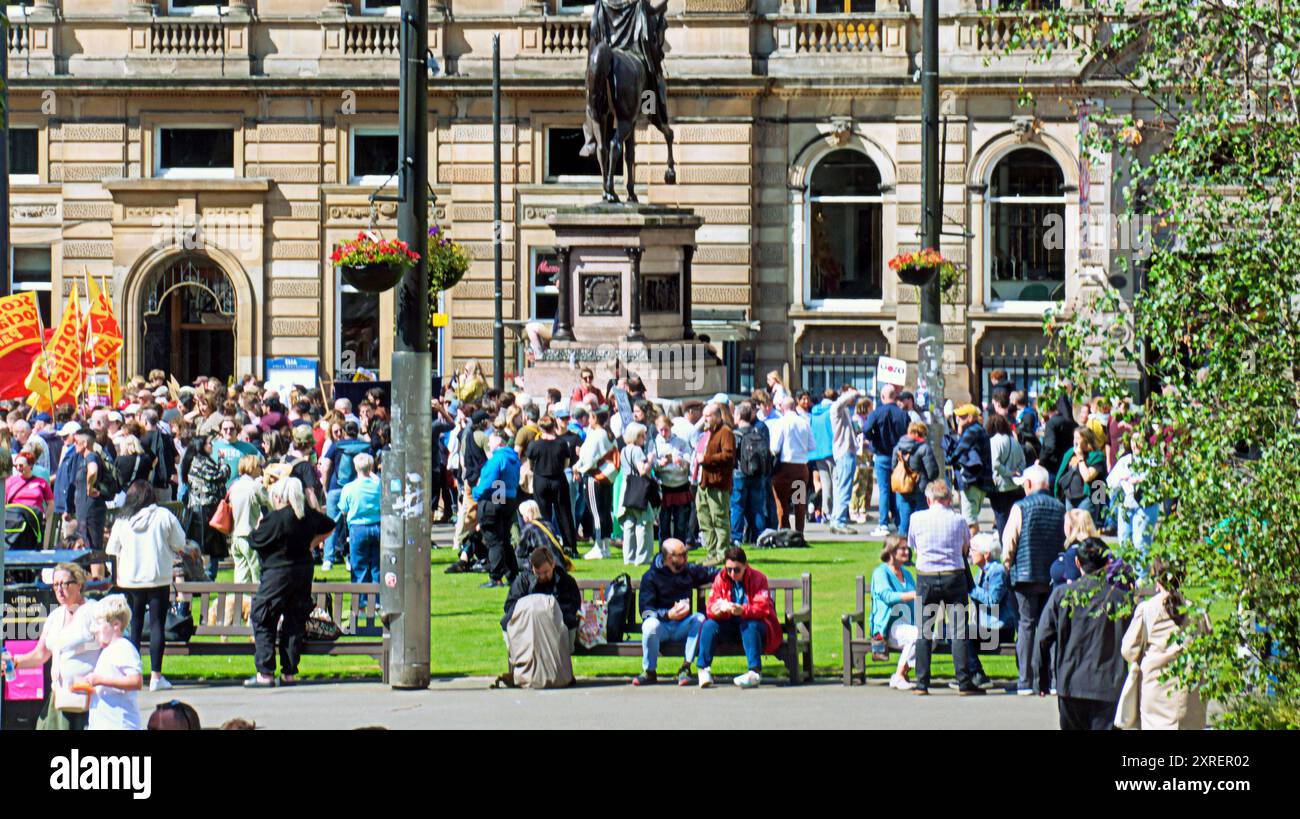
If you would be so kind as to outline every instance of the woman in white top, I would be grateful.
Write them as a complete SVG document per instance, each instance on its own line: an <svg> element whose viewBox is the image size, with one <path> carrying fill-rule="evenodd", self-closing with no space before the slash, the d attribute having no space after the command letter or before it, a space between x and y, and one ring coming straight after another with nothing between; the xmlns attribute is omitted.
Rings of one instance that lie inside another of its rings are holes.
<svg viewBox="0 0 1300 819"><path fill-rule="evenodd" d="M38 668L51 661L51 690L46 692L46 701L37 726L38 730L86 730L87 713L61 712L53 707L53 689L67 689L75 682L93 672L101 648L93 633L93 606L88 606L83 594L87 576L83 568L75 564L65 563L57 565L53 574L53 586L58 606L48 615L36 647L30 652L12 657L16 668Z"/></svg>
<svg viewBox="0 0 1300 819"><path fill-rule="evenodd" d="M588 501L595 527L593 535L594 545L583 559L602 559L609 556L608 541L613 531L612 510L612 484L614 473L612 469L613 460L609 453L616 447L606 427L610 414L604 410L596 410L590 415L592 423L588 428L585 440L580 447L578 461L574 468L575 477L586 482Z"/></svg>
<svg viewBox="0 0 1300 819"><path fill-rule="evenodd" d="M186 549L185 534L177 517L165 508L156 505L156 497L148 480L137 480L127 488L125 502L111 531L106 551L117 558L117 586L124 591L131 607L131 642L138 647L143 636L144 620L147 608L150 628L151 691L171 689L171 685L162 675L166 613L169 607L174 559Z"/></svg>
<svg viewBox="0 0 1300 819"><path fill-rule="evenodd" d="M644 565L650 563L654 539L654 509L648 505L640 508L630 508L623 505L624 496L619 498L618 516L623 532L623 556L625 565ZM633 474L649 478L653 464L645 452L647 429L644 425L634 422L626 427L623 434L625 445L620 455L624 494L626 493L629 479Z"/></svg>

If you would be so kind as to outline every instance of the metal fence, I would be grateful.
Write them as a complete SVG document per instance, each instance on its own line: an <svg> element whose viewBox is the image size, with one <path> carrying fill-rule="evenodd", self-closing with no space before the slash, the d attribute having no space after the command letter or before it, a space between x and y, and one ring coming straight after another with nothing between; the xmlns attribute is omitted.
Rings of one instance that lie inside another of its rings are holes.
<svg viewBox="0 0 1300 819"><path fill-rule="evenodd" d="M832 342L806 346L800 355L800 387L818 396L826 389L838 390L843 384L850 384L866 395L875 395L877 363L884 352L880 347L859 342Z"/></svg>
<svg viewBox="0 0 1300 819"><path fill-rule="evenodd" d="M981 350L977 360L978 395L982 404L987 406L991 398L991 373L999 369L1004 371L1014 390L1026 392L1031 401L1036 402L1049 382L1051 373L1044 367L1044 357L1041 343L1007 341L993 344Z"/></svg>

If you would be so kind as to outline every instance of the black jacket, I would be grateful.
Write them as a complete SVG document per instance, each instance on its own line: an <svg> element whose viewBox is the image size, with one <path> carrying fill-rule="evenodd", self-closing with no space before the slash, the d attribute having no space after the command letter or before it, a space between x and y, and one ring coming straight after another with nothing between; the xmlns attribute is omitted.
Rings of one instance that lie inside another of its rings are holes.
<svg viewBox="0 0 1300 819"><path fill-rule="evenodd" d="M549 584L541 585L529 567L524 567L511 583L504 607L504 615L501 620L502 629L506 628L520 599L531 594L546 594L555 597L562 614L564 624L567 629L575 629L579 626L582 597L575 580L558 565L554 569L554 576Z"/></svg>
<svg viewBox="0 0 1300 819"><path fill-rule="evenodd" d="M960 491L973 487L989 492L993 490L991 443L988 434L982 425L977 422L967 427L961 434L956 445L949 456L956 478L956 488Z"/></svg>
<svg viewBox="0 0 1300 819"><path fill-rule="evenodd" d="M540 548L549 548L552 552L556 565L564 566L564 557L562 553L562 542L555 532L551 532L549 524L544 521L538 520L532 522L523 530L515 553L519 567L527 566L533 552Z"/></svg>
<svg viewBox="0 0 1300 819"><path fill-rule="evenodd" d="M668 612L680 599L686 599L694 605L695 589L701 586L711 584L719 572L719 568L710 568L689 562L682 572L674 574L665 565L662 553L656 555L651 566L642 576L639 592L639 610L644 621L648 615L666 621Z"/></svg>
<svg viewBox="0 0 1300 819"><path fill-rule="evenodd" d="M1130 591L1092 575L1053 590L1044 608L1037 630L1034 669L1039 693L1049 691L1053 658L1056 666L1056 687L1060 696L1117 703L1127 674L1127 665L1120 653L1121 643L1132 615L1118 615L1119 610L1132 602Z"/></svg>
<svg viewBox="0 0 1300 819"><path fill-rule="evenodd" d="M908 468L919 475L915 491L922 494L930 482L940 477L940 470L932 448L928 442L918 442L909 435L901 438L894 451L894 458L891 464L891 474L900 457L907 457Z"/></svg>
<svg viewBox="0 0 1300 819"><path fill-rule="evenodd" d="M158 488L166 488L171 486L171 477L176 474L176 451L172 436L165 434L161 430L155 429L145 433L141 440L142 448L153 455L155 460L150 479L152 485Z"/></svg>
<svg viewBox="0 0 1300 819"><path fill-rule="evenodd" d="M1055 415L1047 421L1044 427L1042 448L1039 453L1039 462L1054 477L1060 466L1064 455L1073 445L1073 434L1078 425L1074 420L1072 404L1068 396L1063 394L1058 400Z"/></svg>

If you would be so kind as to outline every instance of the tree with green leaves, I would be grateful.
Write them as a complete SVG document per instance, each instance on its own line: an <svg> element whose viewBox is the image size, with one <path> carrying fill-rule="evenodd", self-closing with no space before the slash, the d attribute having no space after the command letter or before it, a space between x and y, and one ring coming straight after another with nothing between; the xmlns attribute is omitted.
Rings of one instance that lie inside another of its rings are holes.
<svg viewBox="0 0 1300 819"><path fill-rule="evenodd" d="M1300 727L1300 337L1300 0L1076 0L1068 8L1027 15L1009 50L1034 47L1042 58L1067 49L1081 54L1081 80L1055 92L1089 106L1084 149L1093 157L1111 156L1125 217L1144 223L1152 254L1127 271L1142 285L1129 302L1105 282L1044 318L1051 349L1048 365L1077 398L1098 395L1130 400L1124 417L1148 444L1138 450L1141 502L1164 507L1149 554L1122 545L1121 558L1145 567L1158 555L1184 570L1190 623L1210 621L1205 629L1185 628L1183 652L1172 673L1224 708L1217 721L1225 727ZM1145 389L1132 396L1117 371L1125 362L1138 365Z"/></svg>

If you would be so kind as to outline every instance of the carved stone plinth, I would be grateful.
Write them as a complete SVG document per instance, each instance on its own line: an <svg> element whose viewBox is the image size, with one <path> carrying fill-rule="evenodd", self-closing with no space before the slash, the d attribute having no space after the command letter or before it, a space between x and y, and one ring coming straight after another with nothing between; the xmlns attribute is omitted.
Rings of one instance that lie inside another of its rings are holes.
<svg viewBox="0 0 1300 819"><path fill-rule="evenodd" d="M578 384L580 367L591 366L600 385L615 373L617 361L642 378L651 397L678 397L717 392L725 387L725 371L711 347L695 341L691 323L691 269L696 232L704 220L691 210L655 206L594 204L586 207L562 209L546 220L555 233L562 268L558 277L560 306L556 332L547 353L525 371L525 390L531 394L541 394L552 385L567 393Z"/></svg>

